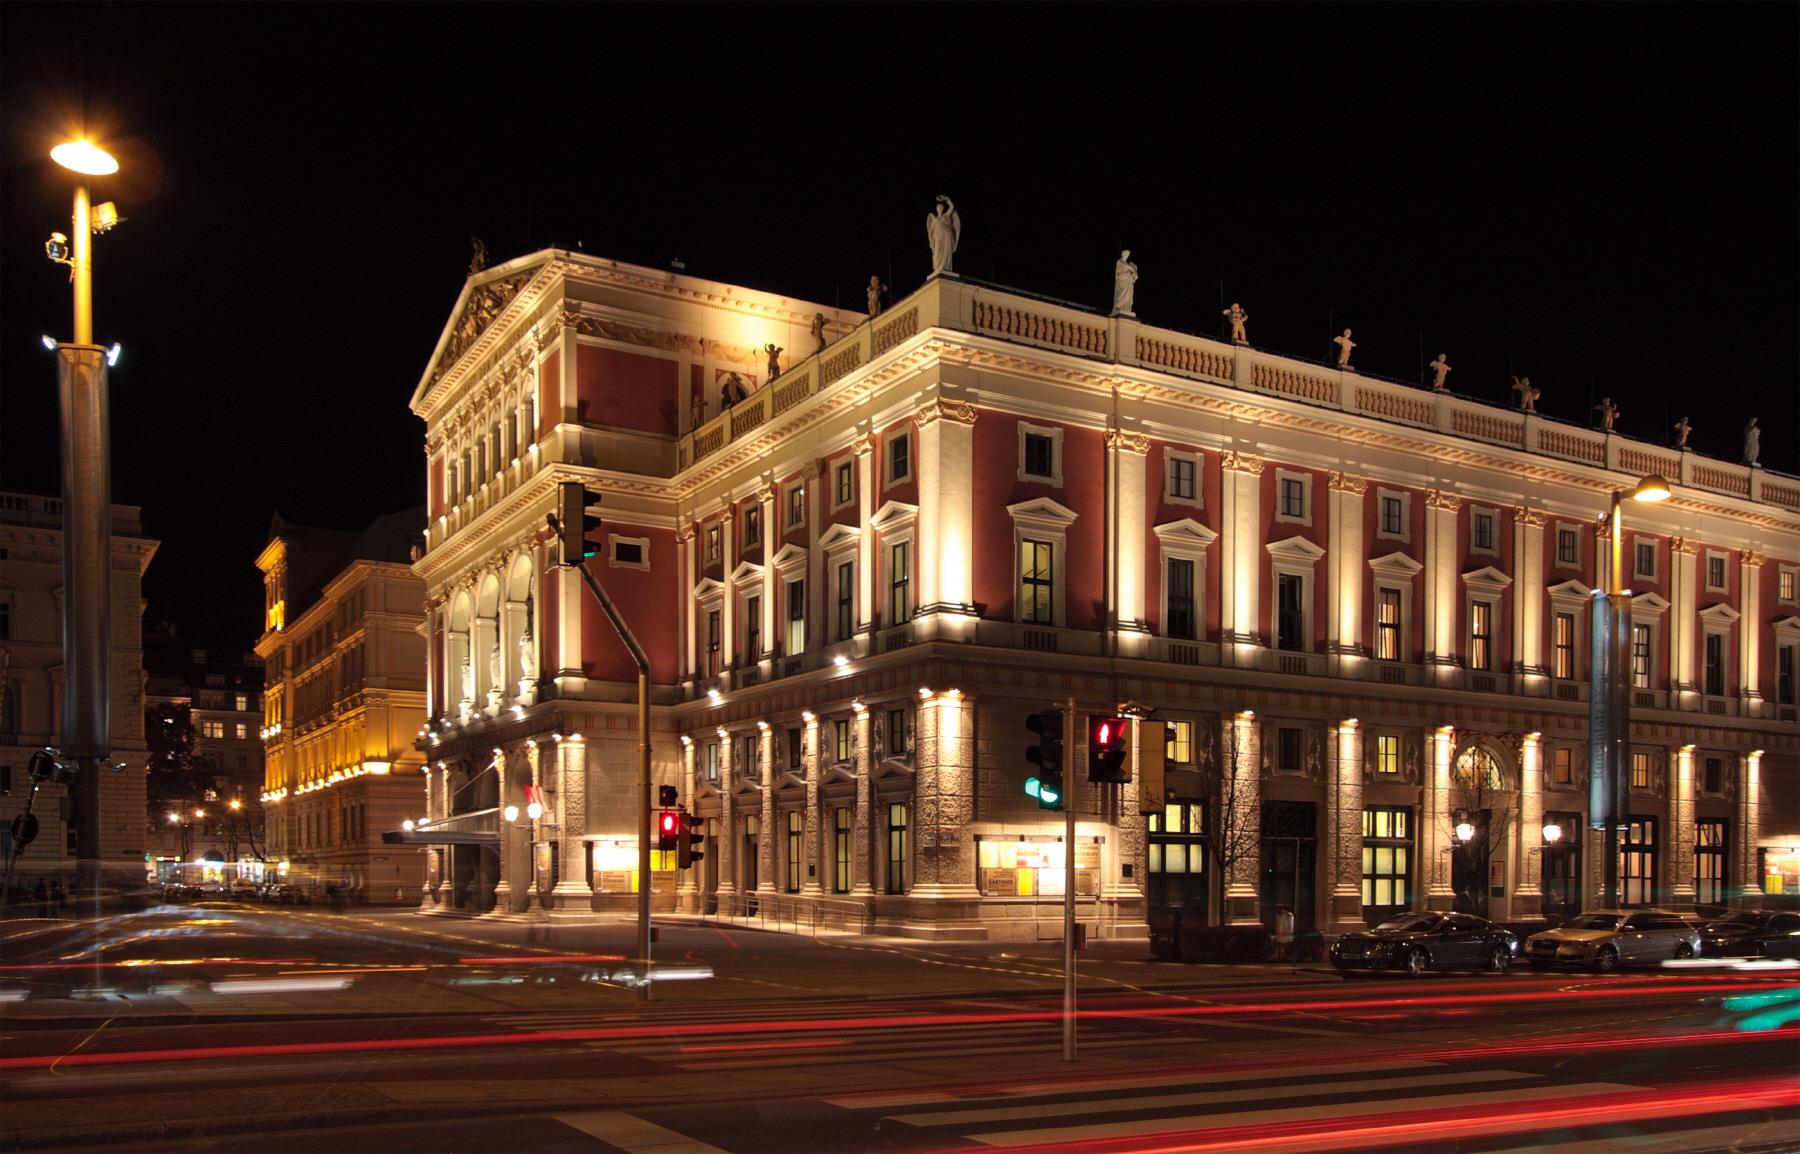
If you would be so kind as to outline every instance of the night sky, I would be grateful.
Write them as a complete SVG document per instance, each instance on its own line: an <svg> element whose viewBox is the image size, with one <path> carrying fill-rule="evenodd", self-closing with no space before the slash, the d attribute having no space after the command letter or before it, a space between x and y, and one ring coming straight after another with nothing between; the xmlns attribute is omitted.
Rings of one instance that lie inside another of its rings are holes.
<svg viewBox="0 0 1800 1154"><path fill-rule="evenodd" d="M66 224L70 184L47 150L82 121L126 166L94 187L129 220L96 242L96 339L125 345L112 381L115 492L163 543L145 584L154 619L174 618L196 643L247 649L261 625L257 554L276 509L290 520L347 527L423 501L422 426L406 408L481 236L496 262L553 244L782 293L855 308L872 272L907 293L928 271L923 221L937 192L953 196L965 223L958 272L1099 307L1110 303L1112 260L1127 245L1142 270L1135 306L1146 323L1217 335L1221 302L1243 301L1257 346L1324 360L1334 328L1354 327L1360 370L1415 382L1426 358L1448 352L1454 391L1510 403L1509 371L1532 377L1544 413L1584 422L1602 394L1621 405L1620 430L1661 444L1685 413L1700 451L1737 459L1746 417L1762 416L1764 465L1800 472L1797 5L944 7L102 6L0 6L0 487L57 490L54 365L38 335L69 336L67 272L42 258L44 236Z"/></svg>

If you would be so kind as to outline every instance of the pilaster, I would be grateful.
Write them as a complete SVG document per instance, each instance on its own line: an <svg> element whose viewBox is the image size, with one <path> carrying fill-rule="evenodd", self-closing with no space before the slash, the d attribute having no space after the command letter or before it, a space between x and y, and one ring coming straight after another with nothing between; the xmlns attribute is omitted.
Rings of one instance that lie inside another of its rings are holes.
<svg viewBox="0 0 1800 1154"><path fill-rule="evenodd" d="M1357 719L1344 719L1334 726L1328 772L1331 776L1328 791L1326 846L1330 855L1328 881L1330 886L1328 930L1333 933L1355 932L1366 927L1362 911L1363 734Z"/></svg>
<svg viewBox="0 0 1800 1154"><path fill-rule="evenodd" d="M738 837L736 825L737 818L734 791L737 770L734 761L733 743L729 731L721 726L715 731L719 741L719 783L720 811L718 836L712 840L709 850L718 854L718 875L717 894L723 897L737 893L735 869ZM720 902L720 913L729 912L725 903Z"/></svg>
<svg viewBox="0 0 1800 1154"><path fill-rule="evenodd" d="M1228 547L1221 566L1220 633L1221 662L1229 665L1252 666L1259 664L1263 640L1259 616L1259 586L1261 566L1260 480L1264 465L1262 458L1229 450L1221 455L1221 530Z"/></svg>
<svg viewBox="0 0 1800 1154"><path fill-rule="evenodd" d="M1450 873L1450 792L1455 743L1455 727L1443 726L1432 730L1429 736L1423 810L1419 829L1421 869L1427 873L1425 903L1427 909L1448 910L1454 907L1454 894Z"/></svg>
<svg viewBox="0 0 1800 1154"><path fill-rule="evenodd" d="M873 630L875 617L876 543L872 522L874 512L875 484L872 438L865 434L857 438L853 446L857 472L858 534L858 632L865 635Z"/></svg>
<svg viewBox="0 0 1800 1154"><path fill-rule="evenodd" d="M1514 531L1515 582L1513 586L1513 692L1542 695L1547 670L1543 668L1545 605L1544 557L1546 520L1543 511L1522 507L1515 510Z"/></svg>
<svg viewBox="0 0 1800 1154"><path fill-rule="evenodd" d="M915 863L910 895L925 898L978 898L975 883L974 846L966 831L973 817L974 779L973 707L955 688L922 699L917 714L914 751L915 784Z"/></svg>
<svg viewBox="0 0 1800 1154"><path fill-rule="evenodd" d="M1668 619L1670 666L1670 703L1672 707L1685 710L1699 710L1702 706L1699 690L1696 641L1698 628L1696 589L1698 543L1690 539L1676 538L1671 543L1671 603ZM1625 571L1630 572L1631 546L1627 537Z"/></svg>
<svg viewBox="0 0 1800 1154"><path fill-rule="evenodd" d="M1425 612L1425 656L1428 684L1449 685L1457 681L1463 661L1457 656L1458 644L1456 625L1458 606L1456 540L1461 497L1445 491L1431 490L1426 493L1425 542L1426 566L1424 588Z"/></svg>
<svg viewBox="0 0 1800 1154"><path fill-rule="evenodd" d="M1232 777L1232 801L1239 853L1224 881L1222 897L1222 921L1231 924L1254 924L1260 922L1260 781L1261 769L1260 732L1253 713L1247 710L1223 719L1221 754L1232 759L1226 770Z"/></svg>
<svg viewBox="0 0 1800 1154"><path fill-rule="evenodd" d="M806 780L803 855L807 875L802 879L801 890L803 895L820 896L823 892L822 882L828 867L822 859L820 790L822 768L819 753L819 724L815 715L808 711L804 715L802 762Z"/></svg>
<svg viewBox="0 0 1800 1154"><path fill-rule="evenodd" d="M852 736L856 783L856 808L853 832L853 862L852 895L857 896L872 896L874 892L872 881L872 832L873 812L870 719L866 706L858 701L853 703Z"/></svg>
<svg viewBox="0 0 1800 1154"><path fill-rule="evenodd" d="M721 573L723 587L721 629L721 670L734 670L742 659L737 640L737 592L733 572L737 563L737 519L734 507L729 501L723 501L720 508L720 550L722 566Z"/></svg>
<svg viewBox="0 0 1800 1154"><path fill-rule="evenodd" d="M691 737L684 734L680 737L681 749L678 776L678 784L683 811L692 813L695 784L695 746ZM700 865L684 870L678 869L676 875L676 909L686 912L697 911ZM686 838L689 832L684 824L679 837ZM713 847L707 846L701 852L717 852Z"/></svg>
<svg viewBox="0 0 1800 1154"><path fill-rule="evenodd" d="M773 485L765 484L757 492L755 497L760 507L764 558L759 623L762 652L746 654L746 661L757 662L763 682L770 680L773 673L774 656L778 646L776 623L779 606L779 575L773 561L780 547L780 531L776 516L775 491ZM766 768L773 764L765 757L762 765ZM765 830L765 837L773 837L772 832Z"/></svg>
<svg viewBox="0 0 1800 1154"><path fill-rule="evenodd" d="M693 527L682 518L677 534L678 560L681 585L680 593L683 609L679 619L680 631L678 646L680 675L685 680L693 680L699 673L697 636L699 607L693 591L699 580L697 565L697 544Z"/></svg>
<svg viewBox="0 0 1800 1154"><path fill-rule="evenodd" d="M1760 826L1760 767L1763 751L1757 750L1740 754L1738 800L1736 816L1736 859L1732 864L1735 877L1742 880L1732 904L1737 908L1753 909L1761 905L1765 897L1761 882L1759 854Z"/></svg>
<svg viewBox="0 0 1800 1154"><path fill-rule="evenodd" d="M1760 614L1760 568L1764 561L1763 556L1753 550L1745 550L1741 557L1740 566L1739 672L1738 681L1745 716L1760 716L1763 699L1760 689L1760 643L1763 626Z"/></svg>
<svg viewBox="0 0 1800 1154"><path fill-rule="evenodd" d="M555 745L555 758L557 762L560 876L553 893L559 899L558 908L581 908L581 902L591 902L593 890L585 838L588 816L586 743L580 737L566 737ZM565 905L564 898L574 899L573 905Z"/></svg>
<svg viewBox="0 0 1800 1154"><path fill-rule="evenodd" d="M1146 468L1149 443L1147 436L1114 428L1106 432L1108 507L1112 529L1110 548L1113 571L1107 617L1114 632L1114 651L1118 656L1135 657L1147 655L1149 638L1146 604L1147 515Z"/></svg>
<svg viewBox="0 0 1800 1154"><path fill-rule="evenodd" d="M1363 515L1366 479L1334 470L1329 476L1329 561L1327 570L1328 646L1332 671L1341 676L1359 677L1368 652L1360 634L1364 611L1363 574L1366 554ZM1360 859L1358 863L1357 894L1360 903ZM1357 919L1360 925L1360 904Z"/></svg>
<svg viewBox="0 0 1800 1154"><path fill-rule="evenodd" d="M1511 918L1515 921L1542 921L1543 815L1544 766L1541 734L1532 732L1524 735L1520 749L1519 822L1517 841L1520 848L1518 871L1514 885ZM1570 831L1570 836L1578 836L1578 831Z"/></svg>
<svg viewBox="0 0 1800 1154"><path fill-rule="evenodd" d="M974 624L973 593L973 487L972 430L977 417L975 409L965 402L935 396L925 402L915 413L920 453L918 532L917 537L921 634L943 640L971 639Z"/></svg>
<svg viewBox="0 0 1800 1154"><path fill-rule="evenodd" d="M773 791L773 731L766 721L758 721L758 731L761 794L759 830L757 846L758 856L758 891L771 894L778 891L776 846L783 835L777 832Z"/></svg>
<svg viewBox="0 0 1800 1154"><path fill-rule="evenodd" d="M1667 902L1679 909L1690 909L1695 905L1696 893L1694 883L1695 862L1694 765L1695 745L1687 744L1669 754L1666 834L1663 838L1668 856L1665 872Z"/></svg>

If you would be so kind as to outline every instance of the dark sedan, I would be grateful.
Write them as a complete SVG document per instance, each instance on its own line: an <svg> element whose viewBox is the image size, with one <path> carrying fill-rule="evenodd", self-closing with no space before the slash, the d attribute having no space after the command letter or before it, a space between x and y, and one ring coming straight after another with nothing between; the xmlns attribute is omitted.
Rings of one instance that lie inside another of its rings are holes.
<svg viewBox="0 0 1800 1154"><path fill-rule="evenodd" d="M1756 956L1775 958L1800 958L1800 913L1783 911L1740 911L1725 919L1707 923L1701 927L1702 954L1709 957Z"/></svg>
<svg viewBox="0 0 1800 1154"><path fill-rule="evenodd" d="M1402 970L1415 975L1434 970L1482 970L1504 973L1519 950L1519 940L1510 931L1480 917L1458 913L1421 913L1400 915L1365 932L1343 935L1331 948L1331 962L1340 971Z"/></svg>

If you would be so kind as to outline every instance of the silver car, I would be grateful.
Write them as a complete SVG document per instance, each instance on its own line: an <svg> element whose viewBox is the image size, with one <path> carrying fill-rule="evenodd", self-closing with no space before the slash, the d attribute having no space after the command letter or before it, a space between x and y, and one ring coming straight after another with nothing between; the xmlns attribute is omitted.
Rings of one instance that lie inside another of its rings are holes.
<svg viewBox="0 0 1800 1154"><path fill-rule="evenodd" d="M1677 914L1660 911L1618 911L1607 910L1584 913L1561 926L1528 937L1522 953L1536 970L1560 964L1588 965L1605 973L1623 965L1659 964L1667 960L1697 957L1700 949L1699 931Z"/></svg>

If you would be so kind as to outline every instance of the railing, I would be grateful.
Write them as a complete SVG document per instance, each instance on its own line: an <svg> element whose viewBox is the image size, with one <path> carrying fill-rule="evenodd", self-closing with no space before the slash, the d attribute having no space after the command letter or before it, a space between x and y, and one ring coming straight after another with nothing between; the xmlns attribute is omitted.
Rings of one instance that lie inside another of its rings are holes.
<svg viewBox="0 0 1800 1154"><path fill-rule="evenodd" d="M817 936L820 932L871 933L876 925L873 903L851 899L804 896L792 893L759 891L716 895L717 917L747 920L764 929Z"/></svg>

